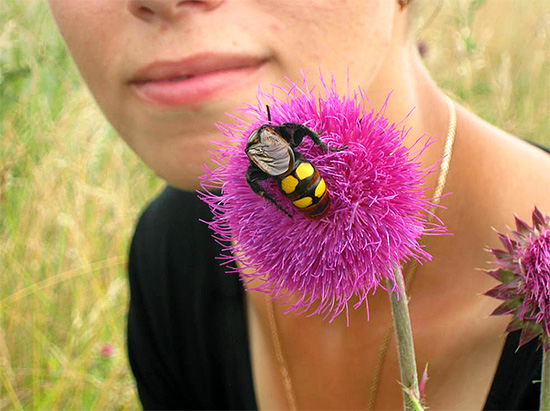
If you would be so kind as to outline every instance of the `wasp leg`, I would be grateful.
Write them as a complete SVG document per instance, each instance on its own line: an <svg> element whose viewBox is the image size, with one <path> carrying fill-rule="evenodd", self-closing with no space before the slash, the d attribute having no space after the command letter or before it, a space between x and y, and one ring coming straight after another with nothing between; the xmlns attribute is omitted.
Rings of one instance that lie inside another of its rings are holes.
<svg viewBox="0 0 550 411"><path fill-rule="evenodd" d="M306 130L304 130L305 135L309 136L313 142L317 145L321 147L321 148L325 153L330 151L331 152L338 152L344 150L348 148L347 145L345 145L338 147L331 147L329 148L325 143L320 140L319 134L321 134L324 130L322 131L318 134L312 130L306 127Z"/></svg>
<svg viewBox="0 0 550 411"><path fill-rule="evenodd" d="M306 126L302 124L294 123L285 123L278 127L277 126L277 131L286 139L293 148L299 146L302 141L304 136L309 136L315 144L321 147L323 151L327 151L327 146L321 140L317 133Z"/></svg>
<svg viewBox="0 0 550 411"><path fill-rule="evenodd" d="M324 132L324 130L322 130L319 134L317 133L310 129L304 126L303 125L304 129L305 127L304 134L311 138L312 141L322 149L325 153L329 151L332 152L338 152L344 150L348 148L346 144L340 147L334 147L329 148L324 142L322 142L319 135L320 134Z"/></svg>
<svg viewBox="0 0 550 411"><path fill-rule="evenodd" d="M337 152L349 148L345 145L340 147L334 148L330 148L321 140L319 136L324 130L319 133L319 134L306 126L302 124L292 123L286 123L280 126L284 130L290 130L293 134L287 133L288 137L282 134L285 139L290 143L293 148L297 147L302 141L304 136L308 136L311 140L325 152Z"/></svg>
<svg viewBox="0 0 550 411"><path fill-rule="evenodd" d="M303 126L303 131L304 135L306 135L317 145L325 152L329 151L328 147L325 143L321 141L319 134L310 129L305 126Z"/></svg>
<svg viewBox="0 0 550 411"><path fill-rule="evenodd" d="M330 147L329 150L331 152L337 152L342 151L348 148L347 144L339 147Z"/></svg>
<svg viewBox="0 0 550 411"><path fill-rule="evenodd" d="M266 174L261 171L256 165L251 164L248 169L246 175L246 180L249 186L253 192L269 201L270 202L281 211L289 217L294 218L290 214L279 205L274 198L265 191L258 182L270 178Z"/></svg>

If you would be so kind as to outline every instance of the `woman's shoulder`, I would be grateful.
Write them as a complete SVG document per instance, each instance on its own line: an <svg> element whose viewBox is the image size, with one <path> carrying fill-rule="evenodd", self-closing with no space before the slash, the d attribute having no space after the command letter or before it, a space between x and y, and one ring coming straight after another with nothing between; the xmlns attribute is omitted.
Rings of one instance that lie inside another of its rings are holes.
<svg viewBox="0 0 550 411"><path fill-rule="evenodd" d="M492 268L488 261L492 259L486 248L500 248L501 244L493 229L503 233L509 232L508 228L515 226L514 215L530 223L533 210L536 205L543 213L550 214L550 156L547 152L493 126L461 107L457 107L457 133L445 191L450 194L442 199L441 204L444 208L438 213L451 235L442 237L430 244L436 265L428 265L426 277L441 281L442 292L437 302L449 312L456 314L469 329L473 331L472 318L486 319L499 303L495 299L477 297L496 285L493 278L479 272L480 268ZM479 322L477 331L481 340L488 338L486 333L490 333L492 338L500 334L506 326L507 318L492 318L490 327L486 322ZM452 310L449 306L449 293L454 295L458 279L460 279L461 298L455 298ZM435 305L434 300L426 298L426 311ZM463 310L464 305L469 305L468 313Z"/></svg>
<svg viewBox="0 0 550 411"><path fill-rule="evenodd" d="M235 368L227 339L229 335L238 343L242 335L232 336L240 317L234 302L240 293L237 275L226 275L217 258L222 252L221 246L212 239L210 230L205 222L211 218L208 206L198 198L195 192L182 191L172 187L167 187L144 208L139 218L132 241L128 266L130 297L128 313L128 357L137 382L140 397L146 409L220 409L220 404L229 400L219 395L228 385L220 371L220 364L224 364L223 369L231 371ZM231 379L233 374L229 372L227 378Z"/></svg>
<svg viewBox="0 0 550 411"><path fill-rule="evenodd" d="M198 198L197 193L192 191L184 191L171 186L167 186L144 207L137 221L132 241L132 249L136 248L148 255L153 256L160 248L165 257L172 251L179 256L191 253L198 247L210 245L210 236L208 225L203 221L209 221L210 213L208 206Z"/></svg>
<svg viewBox="0 0 550 411"><path fill-rule="evenodd" d="M213 239L211 230L205 222L212 218L208 205L199 199L196 192L185 191L168 186L146 206L139 217L131 243L129 257L129 280L139 282L152 294L173 295L175 299L193 293L193 298L208 299L212 296L235 296L238 291L234 276L225 275L225 269L230 267L221 268L218 258L222 253L222 246Z"/></svg>
<svg viewBox="0 0 550 411"><path fill-rule="evenodd" d="M164 236L169 235L171 231L175 231L184 226L191 224L199 223L196 217L199 214L204 212L195 192L180 190L171 186L166 186L143 209L138 219L135 230L136 234L143 235L147 238L151 238L155 236Z"/></svg>
<svg viewBox="0 0 550 411"><path fill-rule="evenodd" d="M506 220L508 225L513 222L514 213L527 220L536 204L543 212L550 213L550 154L538 147L495 127L464 109L460 107L457 139L453 159L460 175L457 191L466 196L471 206L484 218L487 213L499 220ZM496 226L499 230L506 227Z"/></svg>

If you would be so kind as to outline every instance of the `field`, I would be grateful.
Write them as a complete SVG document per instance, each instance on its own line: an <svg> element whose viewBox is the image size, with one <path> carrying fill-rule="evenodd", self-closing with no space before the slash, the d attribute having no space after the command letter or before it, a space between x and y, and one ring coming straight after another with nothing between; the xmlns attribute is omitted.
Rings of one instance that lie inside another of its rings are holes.
<svg viewBox="0 0 550 411"><path fill-rule="evenodd" d="M32 410L71 409L138 409L139 405L125 354L125 319L128 297L126 274L127 251L135 220L143 206L164 186L123 143L101 115L66 51L43 0L5 0L0 3L0 409ZM439 11L439 1L422 2L418 34L425 52L425 62L439 85L457 100L488 121L509 132L530 141L550 147L550 2L543 0L444 1Z"/></svg>

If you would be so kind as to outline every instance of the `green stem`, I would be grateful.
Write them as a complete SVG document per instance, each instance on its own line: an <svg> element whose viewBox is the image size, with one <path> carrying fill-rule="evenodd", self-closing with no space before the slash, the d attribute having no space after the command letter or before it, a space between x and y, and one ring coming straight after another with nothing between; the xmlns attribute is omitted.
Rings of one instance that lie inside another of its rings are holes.
<svg viewBox="0 0 550 411"><path fill-rule="evenodd" d="M401 269L397 268L395 271L395 279L398 291L390 294L390 298L392 315L397 342L398 354L401 376L401 382L403 386L403 408L407 411L414 411L425 410L420 401L418 379L411 326L408 308L408 300L405 291L405 286ZM390 280L388 280L388 287L394 287Z"/></svg>
<svg viewBox="0 0 550 411"><path fill-rule="evenodd" d="M541 386L540 409L546 411L550 411L550 363L549 352L543 349L543 360L542 367Z"/></svg>

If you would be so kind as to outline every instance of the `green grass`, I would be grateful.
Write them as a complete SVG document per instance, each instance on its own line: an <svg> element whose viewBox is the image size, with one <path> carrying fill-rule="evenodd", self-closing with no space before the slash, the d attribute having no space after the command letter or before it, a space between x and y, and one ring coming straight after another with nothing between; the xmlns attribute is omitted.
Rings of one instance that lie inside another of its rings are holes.
<svg viewBox="0 0 550 411"><path fill-rule="evenodd" d="M140 209L163 185L117 137L95 105L65 49L43 1L4 0L0 7L0 409L137 409L139 405L125 354L125 319L128 296L126 280L126 256L134 222ZM546 1L477 1L447 1L437 18L419 34L429 47L426 62L438 83L461 102L490 122L522 138L550 146L550 57L550 7ZM99 352L106 343L114 346L114 354L106 359ZM437 2L425 2L426 17Z"/></svg>

